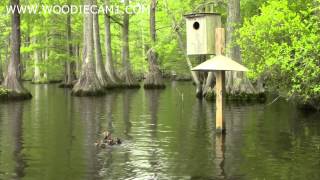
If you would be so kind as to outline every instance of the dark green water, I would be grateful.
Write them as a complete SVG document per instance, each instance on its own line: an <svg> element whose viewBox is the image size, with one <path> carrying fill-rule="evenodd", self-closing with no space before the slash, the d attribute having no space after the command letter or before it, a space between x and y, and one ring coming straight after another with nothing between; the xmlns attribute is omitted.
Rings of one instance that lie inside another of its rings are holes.
<svg viewBox="0 0 320 180"><path fill-rule="evenodd" d="M26 85L35 97L30 101L0 104L0 179L60 180L65 179L75 180L80 179L255 179L320 179L320 114L307 114L297 111L294 106L280 101L270 106L263 104L240 104L226 105L226 116L228 132L225 138L215 136L214 131L215 127L214 104L197 100L194 96L194 87L188 83L170 83L166 90L157 91L133 90L126 90L114 92L100 98L73 98L67 90L59 89L54 85ZM94 143L104 129L112 131L115 136L121 137L124 141L123 145L100 150L94 147Z"/></svg>

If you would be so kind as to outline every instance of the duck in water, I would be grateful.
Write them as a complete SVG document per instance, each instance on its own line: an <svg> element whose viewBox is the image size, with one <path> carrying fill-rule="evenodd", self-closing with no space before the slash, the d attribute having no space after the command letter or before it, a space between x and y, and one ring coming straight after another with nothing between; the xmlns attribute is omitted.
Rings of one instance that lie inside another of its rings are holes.
<svg viewBox="0 0 320 180"><path fill-rule="evenodd" d="M117 138L114 138L113 140L111 133L107 131L106 131L102 133L103 137L103 139L98 142L94 143L96 144L94 145L102 148L106 148L108 144L110 146L116 145L120 145L122 143L121 139Z"/></svg>

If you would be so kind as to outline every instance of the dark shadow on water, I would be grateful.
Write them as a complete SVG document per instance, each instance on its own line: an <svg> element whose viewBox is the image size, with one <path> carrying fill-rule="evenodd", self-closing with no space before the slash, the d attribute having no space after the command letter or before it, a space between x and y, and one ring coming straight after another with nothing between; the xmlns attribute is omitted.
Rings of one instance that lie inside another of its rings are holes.
<svg viewBox="0 0 320 180"><path fill-rule="evenodd" d="M138 93L138 90L134 89L130 89L123 91L123 95L122 93L123 99L123 120L125 128L124 130L124 134L126 137L126 139L130 140L134 138L130 135L131 133L132 123L130 117L132 107L132 99L135 94Z"/></svg>
<svg viewBox="0 0 320 180"><path fill-rule="evenodd" d="M25 175L25 169L27 165L24 159L25 159L22 153L23 147L23 132L22 128L23 124L23 103L15 102L8 104L8 114L9 118L8 119L13 122L12 123L10 128L12 128L12 134L13 140L14 145L13 158L15 162L15 171L14 169L15 174L13 178L14 179L20 179L24 177Z"/></svg>
<svg viewBox="0 0 320 180"><path fill-rule="evenodd" d="M87 179L98 179L99 175L97 171L98 166L99 168L98 162L96 156L96 150L97 150L94 144L96 142L97 136L99 133L100 120L96 113L99 107L98 108L98 103L100 99L101 98L88 98L84 97L82 98L74 98L74 107L76 108L76 112L81 114L80 115L80 120L83 126L83 148L85 149L86 169L87 174L86 175Z"/></svg>
<svg viewBox="0 0 320 180"><path fill-rule="evenodd" d="M150 133L150 143L153 147L148 150L149 156L150 172L148 173L152 173L155 178L163 171L161 167L161 155L159 151L161 148L160 149L160 144L157 133L158 133L157 128L158 130L158 119L159 103L162 90L145 90L145 95L148 101L148 107L150 115L150 122L146 122L149 123Z"/></svg>

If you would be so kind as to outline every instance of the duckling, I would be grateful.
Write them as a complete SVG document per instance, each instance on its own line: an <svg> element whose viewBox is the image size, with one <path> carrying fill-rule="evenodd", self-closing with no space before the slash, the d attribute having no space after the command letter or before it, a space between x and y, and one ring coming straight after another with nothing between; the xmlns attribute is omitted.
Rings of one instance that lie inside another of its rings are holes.
<svg viewBox="0 0 320 180"><path fill-rule="evenodd" d="M108 139L107 142L107 144L111 146L115 145L115 143L113 139Z"/></svg>
<svg viewBox="0 0 320 180"><path fill-rule="evenodd" d="M118 138L116 138L116 144L119 145L123 142Z"/></svg>
<svg viewBox="0 0 320 180"><path fill-rule="evenodd" d="M97 147L101 144L98 142L96 142L94 143L95 147Z"/></svg>
<svg viewBox="0 0 320 180"><path fill-rule="evenodd" d="M102 143L101 145L100 143L100 148L104 149L108 146L104 143Z"/></svg>
<svg viewBox="0 0 320 180"><path fill-rule="evenodd" d="M111 133L109 131L105 131L102 133L104 140L111 139L112 137L111 138Z"/></svg>

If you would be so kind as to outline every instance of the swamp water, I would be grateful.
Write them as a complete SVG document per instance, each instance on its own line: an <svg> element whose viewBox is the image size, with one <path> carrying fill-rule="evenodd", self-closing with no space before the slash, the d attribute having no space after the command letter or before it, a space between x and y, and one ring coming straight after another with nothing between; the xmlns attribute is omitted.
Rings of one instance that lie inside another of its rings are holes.
<svg viewBox="0 0 320 180"><path fill-rule="evenodd" d="M199 100L195 98L193 86L188 82L168 82L166 90L118 90L108 93L105 97L93 98L75 98L70 96L70 90L58 89L56 85L26 85L33 95L32 101L0 103L0 179L60 180L97 179L238 179L320 179L320 113L311 114L300 112L292 105L283 101L279 101L269 106L265 104L227 104L225 114L228 131L226 137L215 136L215 112L214 103ZM103 130L111 131L113 135L123 139L123 144L105 149L98 149L93 145Z"/></svg>

